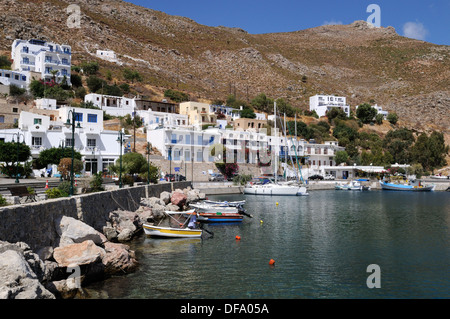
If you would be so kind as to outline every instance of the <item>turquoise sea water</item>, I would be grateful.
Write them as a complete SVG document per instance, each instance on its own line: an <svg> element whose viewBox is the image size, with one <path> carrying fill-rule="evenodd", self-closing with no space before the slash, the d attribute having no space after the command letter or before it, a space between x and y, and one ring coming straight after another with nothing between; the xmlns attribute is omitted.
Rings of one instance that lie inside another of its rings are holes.
<svg viewBox="0 0 450 319"><path fill-rule="evenodd" d="M331 190L327 191L311 191L308 197L280 197L241 195L225 196L209 196L209 199L232 200L246 199L246 211L254 216L237 225L206 225L206 229L214 233L214 237L206 236L203 240L167 239L156 239L139 236L130 245L136 252L140 265L135 273L113 278L89 286L88 290L93 298L149 299L168 298L185 299L206 298L210 299L309 298L317 299L326 298L450 298L450 192L415 193L382 191L356 192ZM381 288L368 289L366 282L371 273L366 270L371 263L379 266ZM275 266L268 265L270 258L275 260Z"/></svg>

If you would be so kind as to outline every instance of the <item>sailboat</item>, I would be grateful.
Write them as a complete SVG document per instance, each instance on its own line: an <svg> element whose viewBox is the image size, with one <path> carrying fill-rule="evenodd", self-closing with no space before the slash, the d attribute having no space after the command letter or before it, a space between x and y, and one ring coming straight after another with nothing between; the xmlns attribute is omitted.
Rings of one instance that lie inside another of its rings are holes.
<svg viewBox="0 0 450 319"><path fill-rule="evenodd" d="M263 195L272 195L295 196L308 195L306 187L290 182L282 183L278 182L277 178L278 172L278 147L276 147L274 165L274 181L270 180L266 180L262 183L257 182L255 183L251 182L246 185L243 190L244 194ZM274 102L275 125L274 126L276 133L276 102ZM278 138L275 140L278 141Z"/></svg>

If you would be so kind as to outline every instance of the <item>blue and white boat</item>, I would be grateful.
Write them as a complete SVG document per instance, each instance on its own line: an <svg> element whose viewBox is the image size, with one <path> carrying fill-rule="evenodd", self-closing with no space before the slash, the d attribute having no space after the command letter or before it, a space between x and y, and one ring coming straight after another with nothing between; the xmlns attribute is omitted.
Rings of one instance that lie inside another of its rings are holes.
<svg viewBox="0 0 450 319"><path fill-rule="evenodd" d="M418 181L414 182L410 182L406 184L396 183L384 181L380 181L380 185L383 190L405 191L414 191L418 192L423 191L434 191L435 187L435 185L425 185L421 183L423 182Z"/></svg>

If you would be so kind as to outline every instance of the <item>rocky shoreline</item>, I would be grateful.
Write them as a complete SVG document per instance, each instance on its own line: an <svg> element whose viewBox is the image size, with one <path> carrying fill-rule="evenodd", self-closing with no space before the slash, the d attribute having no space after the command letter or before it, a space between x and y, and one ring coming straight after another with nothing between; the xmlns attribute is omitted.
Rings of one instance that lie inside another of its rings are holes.
<svg viewBox="0 0 450 319"><path fill-rule="evenodd" d="M21 242L11 243L4 241L0 241L0 299L59 299L82 298L86 296L83 287L91 282L103 280L113 275L121 275L135 271L139 264L134 252L125 244L142 230L143 223L157 222L166 217L163 211L172 211L185 210L190 203L200 200L205 199L205 194L187 186L186 190L177 189L171 192L163 191L159 197L142 198L139 207L136 211L116 210L109 213L109 219L101 232L75 218L63 216L55 220L54 226L59 236L58 245L41 248L37 251L33 251L27 243Z"/></svg>

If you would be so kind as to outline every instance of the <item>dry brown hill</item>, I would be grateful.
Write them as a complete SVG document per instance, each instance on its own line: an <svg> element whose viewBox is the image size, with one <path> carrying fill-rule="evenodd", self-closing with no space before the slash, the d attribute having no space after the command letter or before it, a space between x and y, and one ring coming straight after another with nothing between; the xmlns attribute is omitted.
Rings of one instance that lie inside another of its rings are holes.
<svg viewBox="0 0 450 319"><path fill-rule="evenodd" d="M437 45L399 36L392 27L371 29L365 21L357 21L349 25L322 26L295 32L252 35L241 29L203 26L188 18L170 15L117 0L89 0L77 1L81 8L81 28L68 28L66 22L68 17L67 6L74 1L52 0L0 0L0 50L8 54L12 41L16 38L28 39L36 38L71 44L73 51L73 64L96 59L94 54L97 49L110 49L118 53L123 66L100 60L102 74L109 69L115 81L123 81L121 70L125 67L136 69L143 77L143 81L134 87L138 93L160 98L164 89L173 88L189 93L192 100L224 99L228 94L236 92L239 99L251 99L256 95L263 92L272 97L285 97L295 106L306 110L310 96L318 93L342 95L347 97L351 106L372 100L389 111L396 111L405 125L422 130L439 129L449 136L450 78L450 47Z"/></svg>

